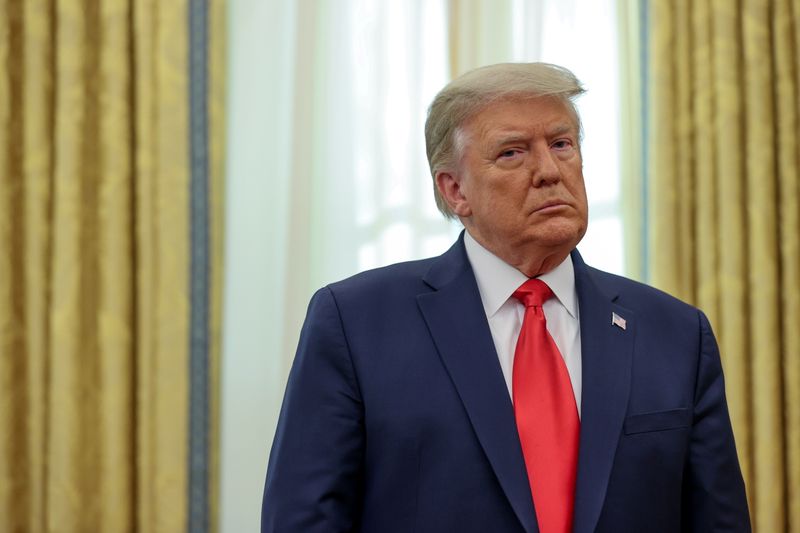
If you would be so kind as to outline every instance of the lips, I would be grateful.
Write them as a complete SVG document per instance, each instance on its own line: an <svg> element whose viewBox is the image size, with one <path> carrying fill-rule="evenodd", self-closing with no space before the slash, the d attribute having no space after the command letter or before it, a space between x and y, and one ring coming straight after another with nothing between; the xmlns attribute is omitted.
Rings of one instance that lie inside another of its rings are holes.
<svg viewBox="0 0 800 533"><path fill-rule="evenodd" d="M548 210L554 210L561 207L568 207L569 204L567 202L560 200L551 200L544 203L537 207L534 211L536 213Z"/></svg>

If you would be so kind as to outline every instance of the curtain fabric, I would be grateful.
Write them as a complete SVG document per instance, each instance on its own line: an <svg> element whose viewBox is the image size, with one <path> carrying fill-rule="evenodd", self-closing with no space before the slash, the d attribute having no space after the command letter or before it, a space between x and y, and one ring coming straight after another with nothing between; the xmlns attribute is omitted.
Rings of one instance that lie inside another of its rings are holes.
<svg viewBox="0 0 800 533"><path fill-rule="evenodd" d="M192 266L197 254L189 238L192 176L190 160L188 1L71 0L0 1L0 438L0 531L180 531L187 528L189 509L189 460L190 328ZM212 286L207 331L211 345L208 381L215 382L213 367L217 292ZM218 191L220 144L212 139L207 186L212 196ZM218 201L210 201L210 262L218 262ZM208 105L211 123L219 120L218 95ZM211 67L219 69L219 56L212 56Z"/></svg>
<svg viewBox="0 0 800 533"><path fill-rule="evenodd" d="M785 531L800 532L800 296L800 121L800 3L796 0L742 0L735 2L712 0L650 0L650 145L650 267L653 284L703 308L716 328L726 374L728 399L756 531Z"/></svg>

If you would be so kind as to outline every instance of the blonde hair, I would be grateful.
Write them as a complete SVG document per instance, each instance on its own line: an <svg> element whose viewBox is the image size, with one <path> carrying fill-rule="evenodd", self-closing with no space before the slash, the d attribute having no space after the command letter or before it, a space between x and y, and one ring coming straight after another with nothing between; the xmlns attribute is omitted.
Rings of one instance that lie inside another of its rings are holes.
<svg viewBox="0 0 800 533"><path fill-rule="evenodd" d="M437 172L454 164L457 155L460 151L458 130L466 121L490 104L498 101L552 96L563 100L573 112L580 133L580 119L573 100L585 91L580 82L569 69L546 63L536 62L532 63L504 63L487 66L472 70L453 80L438 93L429 107L425 128L426 150L433 181L434 193L438 209L448 218L457 218L438 191L435 178Z"/></svg>

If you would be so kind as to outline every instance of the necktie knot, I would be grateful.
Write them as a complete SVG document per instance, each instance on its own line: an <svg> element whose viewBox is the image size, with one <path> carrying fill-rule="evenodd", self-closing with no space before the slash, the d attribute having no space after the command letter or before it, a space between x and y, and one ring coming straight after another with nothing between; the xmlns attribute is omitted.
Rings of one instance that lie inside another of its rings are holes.
<svg viewBox="0 0 800 533"><path fill-rule="evenodd" d="M553 292L547 284L539 279L534 278L528 280L524 283L513 293L513 297L519 300L526 308L531 307L542 307L543 303L553 296Z"/></svg>

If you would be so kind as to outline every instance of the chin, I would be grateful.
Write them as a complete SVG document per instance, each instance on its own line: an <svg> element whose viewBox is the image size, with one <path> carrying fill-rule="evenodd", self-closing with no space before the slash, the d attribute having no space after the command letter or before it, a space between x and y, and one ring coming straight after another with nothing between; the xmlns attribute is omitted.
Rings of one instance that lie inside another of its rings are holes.
<svg viewBox="0 0 800 533"><path fill-rule="evenodd" d="M586 225L566 224L560 224L545 228L535 228L531 233L532 240L537 242L537 244L543 247L556 248L564 247L571 251L584 236L586 229Z"/></svg>

